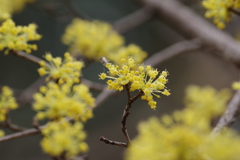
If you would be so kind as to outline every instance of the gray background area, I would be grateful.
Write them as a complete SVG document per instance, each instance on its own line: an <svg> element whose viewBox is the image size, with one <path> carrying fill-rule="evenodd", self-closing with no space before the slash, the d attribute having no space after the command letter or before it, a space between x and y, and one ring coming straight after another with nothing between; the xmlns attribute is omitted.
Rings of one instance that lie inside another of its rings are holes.
<svg viewBox="0 0 240 160"><path fill-rule="evenodd" d="M147 120L151 116L159 116L165 113L170 113L174 110L183 108L184 90L190 84L194 84L202 86L210 85L218 89L230 87L233 80L238 80L239 76L232 66L225 61L210 55L201 51L197 51L178 56L158 66L159 71L167 69L170 73L168 87L171 91L172 95L168 97L164 96L157 100L158 105L156 111L150 109L146 102L139 100L134 104L129 118L127 124L129 131L129 135L133 138L137 133L137 124L141 121ZM38 31L43 37L37 44L39 49L31 54L42 58L43 53L50 51L54 56L62 56L67 49L61 42L61 36L63 35L65 28L71 21L64 13L66 8L61 4L59 0L39 0L34 5L29 5L20 13L14 15L13 20L19 25L26 25L33 22L39 26ZM118 141L125 141L124 137L121 131L120 121L126 101L126 94L122 92L119 96L111 97L94 111L94 118L88 121L85 126L88 136L87 142L90 144L90 160L119 160L123 159L124 149L116 146L107 145L99 141L99 137L102 136ZM160 19L154 19L124 34L127 44L134 43L140 46L144 50L148 52L149 56L169 46L174 43L185 39L179 34L173 30ZM96 19L112 23L135 11L142 6L130 0L74 0L73 3L77 9L92 19ZM12 55L4 56L2 52L0 55L0 84L9 86L15 89L22 91L39 78L37 71L38 66L28 61ZM0 143L0 160L50 160L51 158L43 153L39 145L41 135L36 136L32 136L6 142ZM31 127L31 123L34 112L31 108L31 103L12 112L11 115L13 122L26 127ZM100 83L105 83L98 80L98 74L105 70L100 62L93 62L88 67L83 69L83 77L92 81ZM197 3L190 6L203 15L203 8ZM235 28L230 26L236 23L235 19L227 30L233 34L235 33ZM95 96L99 93L92 92ZM234 125L238 128L238 123Z"/></svg>

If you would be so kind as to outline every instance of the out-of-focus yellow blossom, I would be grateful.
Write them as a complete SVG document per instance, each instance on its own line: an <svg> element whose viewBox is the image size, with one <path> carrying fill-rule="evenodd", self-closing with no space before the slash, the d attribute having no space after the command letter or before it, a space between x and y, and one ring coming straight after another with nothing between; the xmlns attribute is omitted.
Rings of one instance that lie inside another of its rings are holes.
<svg viewBox="0 0 240 160"><path fill-rule="evenodd" d="M239 148L240 150L240 138L234 131L230 129L225 133L220 133L213 136L210 136L212 130L211 125L211 119L218 114L222 113L222 108L226 104L230 94L228 90L223 90L218 93L213 89L209 87L200 88L195 86L190 86L187 90L187 94L186 109L174 112L173 115L165 115L159 120L158 118L154 117L146 122L141 122L138 128L139 134L132 142L132 144L126 153L125 158L127 160L157 160L161 159L168 160L182 159L187 160L220 160L231 159L236 160L240 159ZM221 102L222 99L222 103L217 101L217 96ZM205 99L209 99L210 97L214 100L203 100ZM232 149L228 149L230 145ZM223 98L225 94L226 98Z"/></svg>
<svg viewBox="0 0 240 160"><path fill-rule="evenodd" d="M0 0L0 20L4 20L10 18L11 18L11 16L14 12L18 12L18 11L22 10L26 3L35 1L33 0Z"/></svg>
<svg viewBox="0 0 240 160"><path fill-rule="evenodd" d="M65 82L70 82L70 83L74 82L75 83L79 83L80 79L81 72L80 72L84 65L85 64L81 61L76 61L69 53L65 53L64 56L64 60L63 62L61 57L59 57L53 58L51 54L47 53L49 54L46 54L45 59L50 63L48 64L43 61L40 62L41 67L38 70L39 74L42 76L47 74L49 75L46 80L48 81L50 78L58 81L59 84L61 84Z"/></svg>
<svg viewBox="0 0 240 160"><path fill-rule="evenodd" d="M226 109L226 105L231 96L232 95L230 90L228 89L223 89L220 91L218 91L213 88L208 86L204 87L194 86L196 85L190 85L186 90L185 107L193 109L198 110L198 115L200 116L204 115L204 117L209 117L209 120L214 117L221 115L225 110Z"/></svg>
<svg viewBox="0 0 240 160"><path fill-rule="evenodd" d="M101 57L104 56L122 46L124 43L123 37L117 34L112 28L109 24L98 21L93 21L91 22L79 19L74 19L70 25L67 28L62 38L63 43L67 45L70 45L69 51L73 54L80 54L85 56L90 59L93 59L97 57Z"/></svg>
<svg viewBox="0 0 240 160"><path fill-rule="evenodd" d="M82 84L71 86L73 85L69 83L65 83L61 85L57 84L53 82L49 82L47 85L40 88L40 92L35 94L34 97L35 102L33 105L34 110L37 111L37 118L40 120L47 118L51 120L58 120L62 118L63 117L73 118L74 120L78 120L85 121L93 116L92 112L92 108L94 105L94 99L89 92L89 91L88 87Z"/></svg>
<svg viewBox="0 0 240 160"><path fill-rule="evenodd" d="M205 14L206 19L207 18L211 18L211 16L214 20L215 25L216 24L218 28L222 29L225 28L225 22L229 22L231 18L232 14L230 9L239 9L240 7L240 1L238 0L203 0L202 4L207 10Z"/></svg>
<svg viewBox="0 0 240 160"><path fill-rule="evenodd" d="M209 132L198 130L195 129L183 124L173 124L173 123L169 126L158 120L159 119L154 117L146 122L141 122L138 128L139 132L138 136L133 140L132 139L132 144L125 154L125 159L128 160L181 160L224 160L228 159L235 160L239 160L240 156L239 154L240 144L240 137L235 134L231 129L227 133L215 135L215 137L211 137ZM184 112L181 113L184 114Z"/></svg>
<svg viewBox="0 0 240 160"><path fill-rule="evenodd" d="M27 26L15 26L15 24L11 19L7 19L0 27L0 51L6 49L4 53L7 54L8 54L10 50L21 51L26 51L27 53L31 53L32 50L37 50L37 45L35 44L29 44L26 42L30 41L39 40L41 37L41 35L37 34L36 31L37 26L34 24L30 24Z"/></svg>
<svg viewBox="0 0 240 160"><path fill-rule="evenodd" d="M110 76L109 76L105 73L103 73L99 75L100 79L104 80L106 78L113 79L107 81L108 87L110 89L119 90L119 91L123 90L125 84L130 84L130 91L141 90L143 93L142 99L148 101L148 103L154 110L156 107L156 101L153 100L153 95L154 95L159 98L161 97L155 93L160 93L164 95L170 95L170 92L167 90L165 85L168 81L166 77L167 77L168 73L167 71L163 71L160 73L155 69L148 65L149 66L140 65L136 64L136 63L132 57L127 60L123 58L120 62L121 62L121 67L117 66L119 65L114 65L110 63L107 63L106 66L108 68Z"/></svg>
<svg viewBox="0 0 240 160"><path fill-rule="evenodd" d="M63 120L59 122L52 122L48 123L46 127L42 130L42 133L44 137L41 142L41 145L45 153L46 153L54 157L64 157L68 159L73 157L80 153L83 153L88 151L88 145L84 141L86 138L86 134L83 130L83 124L79 122L76 122L73 124L65 120Z"/></svg>
<svg viewBox="0 0 240 160"><path fill-rule="evenodd" d="M9 111L10 110L16 109L18 106L14 97L13 98L13 93L11 89L5 86L3 87L2 88L2 93L0 95L0 121L5 121L6 119L6 115ZM0 135L1 137L1 132Z"/></svg>
<svg viewBox="0 0 240 160"><path fill-rule="evenodd" d="M240 82L238 80L237 82L235 82L232 84L232 88L235 90L240 90Z"/></svg>
<svg viewBox="0 0 240 160"><path fill-rule="evenodd" d="M124 41L123 37L118 34L117 32L112 29L112 26L106 23L98 21L94 21L90 22L85 20L78 19L74 19L72 23L67 28L62 38L63 43L70 46L69 51L74 55L82 55L92 60L98 60L102 57L105 57L116 64L119 64L119 60L122 58L126 58L131 57L135 58L136 62L141 64L146 56L148 55L137 46L132 44L124 48Z"/></svg>
<svg viewBox="0 0 240 160"><path fill-rule="evenodd" d="M141 48L133 44L131 44L126 47L122 47L117 50L118 51L111 53L113 54L109 54L107 58L111 61L115 63L116 64L120 65L122 63L119 61L121 58L128 59L130 57L134 58L134 59L137 64L141 64L143 60L147 57L147 53L141 50Z"/></svg>

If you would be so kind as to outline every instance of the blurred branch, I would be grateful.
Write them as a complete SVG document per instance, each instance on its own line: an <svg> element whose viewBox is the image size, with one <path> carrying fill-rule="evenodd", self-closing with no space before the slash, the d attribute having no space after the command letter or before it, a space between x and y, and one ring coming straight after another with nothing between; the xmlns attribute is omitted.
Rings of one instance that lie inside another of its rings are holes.
<svg viewBox="0 0 240 160"><path fill-rule="evenodd" d="M3 137L0 137L0 142L2 142L15 139L22 137L26 137L27 136L39 134L41 131L39 129L31 128L33 129L29 129L16 133L12 133L14 134L7 135ZM41 129L45 127L46 126L42 126L40 127Z"/></svg>
<svg viewBox="0 0 240 160"><path fill-rule="evenodd" d="M238 114L239 116L240 99L240 90L238 90L234 95L230 102L229 103L226 110L225 111L225 112L221 118L219 120L217 124L214 129L213 128L212 134L215 134L220 131L225 127L229 126L234 122L236 121Z"/></svg>
<svg viewBox="0 0 240 160"><path fill-rule="evenodd" d="M91 18L82 12L80 11L72 4L72 0L62 0L63 2L71 12L74 17L76 17L87 20L91 20Z"/></svg>
<svg viewBox="0 0 240 160"><path fill-rule="evenodd" d="M18 131L23 131L26 129L24 128L23 128L14 124L12 124L11 120L8 114L7 113L5 123L0 123L0 126L6 128L11 129L9 130L20 132Z"/></svg>
<svg viewBox="0 0 240 160"><path fill-rule="evenodd" d="M127 31L132 29L144 23L149 20L153 17L153 14L152 9L149 8L149 7L145 7L141 9L140 9L133 13L119 20L113 24L113 29L117 31L117 32L122 34L123 33L127 32Z"/></svg>
<svg viewBox="0 0 240 160"><path fill-rule="evenodd" d="M232 8L229 8L230 11L239 16L240 16L240 12L239 11Z"/></svg>
<svg viewBox="0 0 240 160"><path fill-rule="evenodd" d="M229 60L238 65L240 65L240 45L230 36L209 23L209 22L196 14L190 9L186 7L179 2L175 0L139 0L145 5L154 9L158 12L158 15L174 26L176 30L188 37L195 38L199 39L204 46L208 47L213 48L216 54L228 60Z"/></svg>
<svg viewBox="0 0 240 160"><path fill-rule="evenodd" d="M39 64L40 61L43 61L41 59L37 57L22 51L13 51L12 49L11 53L17 56L28 60L35 63Z"/></svg>
<svg viewBox="0 0 240 160"><path fill-rule="evenodd" d="M195 39L193 40L185 41L181 41L174 44L165 49L158 52L153 55L144 62L144 64L149 65L156 66L178 55L184 53L195 50L200 49L199 40Z"/></svg>
<svg viewBox="0 0 240 160"><path fill-rule="evenodd" d="M97 91L103 91L105 88L107 86L99 83L93 82L89 80L82 78L81 79L81 83L87 86L91 89L93 89Z"/></svg>

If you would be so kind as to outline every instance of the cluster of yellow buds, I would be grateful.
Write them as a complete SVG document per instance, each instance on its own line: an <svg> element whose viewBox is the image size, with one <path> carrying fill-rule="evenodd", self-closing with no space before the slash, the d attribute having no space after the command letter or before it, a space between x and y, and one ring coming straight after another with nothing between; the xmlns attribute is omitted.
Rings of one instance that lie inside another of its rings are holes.
<svg viewBox="0 0 240 160"><path fill-rule="evenodd" d="M13 91L8 87L4 86L3 88L2 86L2 93L0 95L0 121L5 121L6 119L6 115L9 111L10 110L16 109L18 106L14 97L13 96Z"/></svg>
<svg viewBox="0 0 240 160"><path fill-rule="evenodd" d="M29 44L26 42L30 41L39 40L41 37L41 35L37 34L36 31L37 26L34 24L30 24L27 26L15 26L15 24L11 19L7 19L0 27L0 50L2 50L6 49L4 53L7 54L8 54L10 50L19 51L26 51L27 53L31 53L32 50L37 50L37 45L35 44Z"/></svg>
<svg viewBox="0 0 240 160"><path fill-rule="evenodd" d="M125 85L130 84L130 91L141 90L143 93L142 99L147 101L151 108L155 109L156 107L156 101L153 100L153 95L154 95L159 98L160 96L155 93L160 93L169 97L170 93L166 88L165 84L167 83L167 78L168 72L163 70L160 74L157 70L158 69L154 69L149 65L145 66L136 64L136 63L133 58L129 58L128 60L124 59L121 59L121 67L117 66L119 65L114 65L110 63L106 63L106 68L108 68L109 72L109 76L105 73L103 73L99 75L100 79L105 80L103 79L107 78L111 79L107 81L108 87L110 89L118 90L121 91Z"/></svg>
<svg viewBox="0 0 240 160"><path fill-rule="evenodd" d="M221 29L225 28L225 22L229 22L231 20L232 12L231 14L231 9L239 9L240 7L240 1L238 0L203 0L202 4L207 10L205 14L205 17L209 18L213 17L214 21L214 22L217 26L217 27Z"/></svg>
<svg viewBox="0 0 240 160"><path fill-rule="evenodd" d="M113 30L112 26L106 23L98 21L94 21L90 22L85 20L78 19L74 19L72 23L68 26L62 38L63 43L70 46L69 49L70 53L74 55L82 55L92 60L99 60L100 57L105 57L116 64L119 64L119 59L123 58L127 58L130 56L134 58L139 65L147 57L147 53L141 50L141 48L137 46L132 44L126 47L124 45L124 41L123 37L119 35L116 31Z"/></svg>
<svg viewBox="0 0 240 160"><path fill-rule="evenodd" d="M44 136L43 140L41 141L41 145L44 151L50 155L54 157L58 157L60 154L68 159L75 157L79 152L84 152L88 151L88 146L84 141L86 138L86 134L83 130L83 124L79 122L74 122L76 123L72 124L66 120L63 119L57 123L56 122L52 122L48 123L46 127L41 131Z"/></svg>
<svg viewBox="0 0 240 160"><path fill-rule="evenodd" d="M69 53L65 53L64 56L64 60L63 62L61 57L59 57L53 58L51 54L49 54L49 53L45 55L45 59L49 62L47 63L46 63L43 61L40 62L40 66L41 66L38 70L39 74L42 76L48 74L47 81L50 79L57 80L59 84L62 84L66 82L71 83L79 83L80 81L79 77L80 78L82 67L83 69L84 63L81 61L76 61Z"/></svg>
<svg viewBox="0 0 240 160"><path fill-rule="evenodd" d="M57 121L65 117L66 118L73 118L74 120L78 120L85 121L93 116L92 112L92 108L94 105L94 99L89 92L89 88L82 84L77 85L73 85L69 83L65 83L61 85L59 85L53 82L49 82L47 86L44 86L40 88L40 93L36 93L34 96L35 103L33 105L34 110L37 111L37 118L41 120L46 118Z"/></svg>

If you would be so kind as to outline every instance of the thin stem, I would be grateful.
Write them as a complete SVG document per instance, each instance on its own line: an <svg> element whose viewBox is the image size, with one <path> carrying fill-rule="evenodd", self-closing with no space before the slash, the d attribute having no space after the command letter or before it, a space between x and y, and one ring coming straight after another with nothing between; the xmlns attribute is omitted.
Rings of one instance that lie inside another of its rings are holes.
<svg viewBox="0 0 240 160"><path fill-rule="evenodd" d="M102 141L106 143L107 144L116 145L122 147L127 148L128 144L123 142L119 142L111 140L108 139L102 136L100 137L100 141Z"/></svg>
<svg viewBox="0 0 240 160"><path fill-rule="evenodd" d="M130 91L128 84L124 86L126 87L125 88L127 92L128 98L128 102L124 110L121 122L122 131L125 137L126 137L127 143L131 143L129 142L131 141L129 136L128 133L126 126L126 122L128 117L130 113L130 111L129 111L132 106L131 106L134 101L140 97L143 93L141 90L134 98L131 98Z"/></svg>

